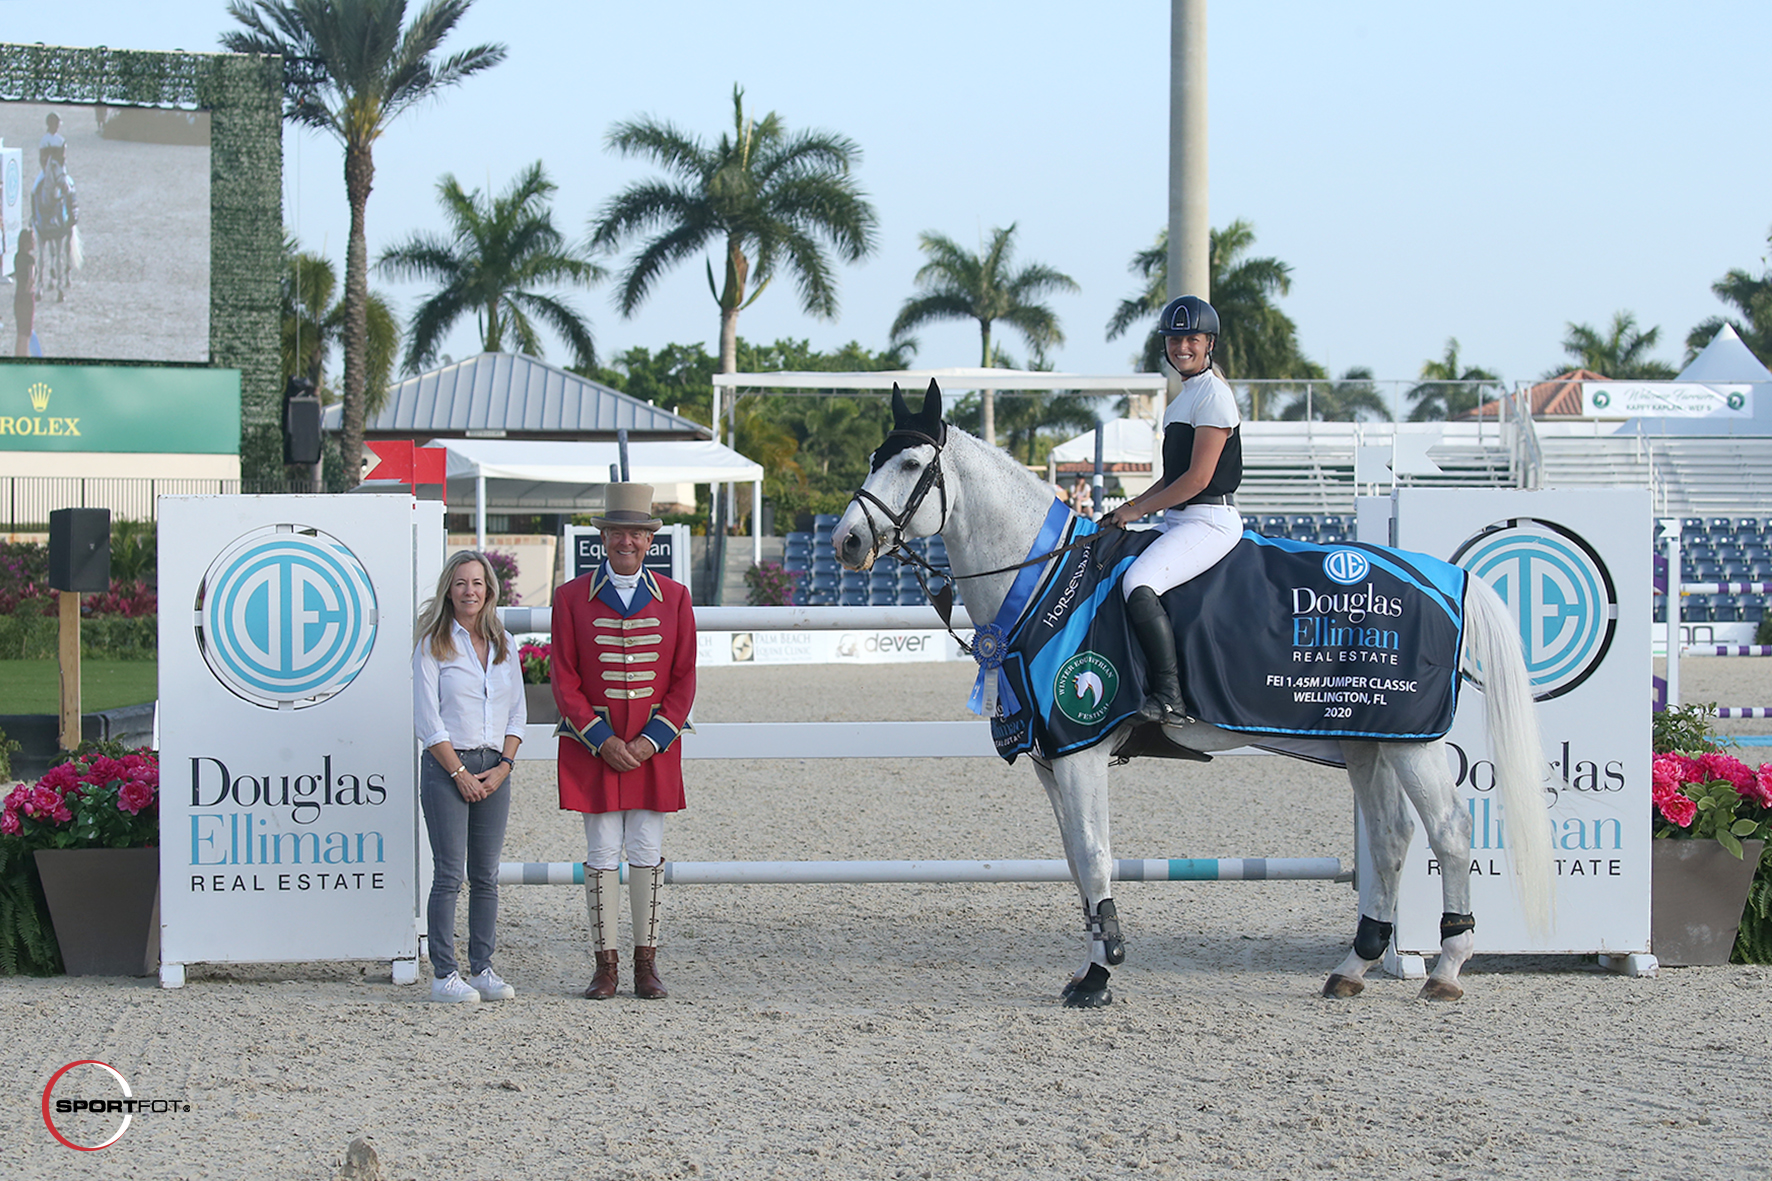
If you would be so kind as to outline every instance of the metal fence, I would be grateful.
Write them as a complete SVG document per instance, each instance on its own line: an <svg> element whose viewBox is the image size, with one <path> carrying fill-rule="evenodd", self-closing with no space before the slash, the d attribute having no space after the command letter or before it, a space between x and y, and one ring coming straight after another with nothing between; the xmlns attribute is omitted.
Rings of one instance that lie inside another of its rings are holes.
<svg viewBox="0 0 1772 1181"><path fill-rule="evenodd" d="M68 508L108 508L115 520L156 520L158 498L163 495L205 495L238 493L242 489L240 480L212 479L173 479L106 477L44 477L0 476L0 511L4 512L7 529L12 532L46 529L51 511Z"/></svg>

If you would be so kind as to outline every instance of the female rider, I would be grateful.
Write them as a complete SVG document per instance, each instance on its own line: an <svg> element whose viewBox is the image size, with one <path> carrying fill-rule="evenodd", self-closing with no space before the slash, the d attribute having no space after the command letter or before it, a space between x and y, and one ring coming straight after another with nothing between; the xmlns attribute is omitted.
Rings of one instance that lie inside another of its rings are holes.
<svg viewBox="0 0 1772 1181"><path fill-rule="evenodd" d="M1181 296L1164 307L1158 329L1165 338L1166 358L1184 380L1164 416L1163 479L1104 516L1104 527L1119 527L1152 512L1163 512L1159 536L1132 564L1122 581L1129 622L1145 654L1150 691L1137 716L1151 722L1183 711L1173 630L1159 596L1208 569L1228 554L1240 538L1243 523L1232 496L1242 477L1240 416L1232 390L1212 368L1211 357L1220 325L1215 309L1195 296Z"/></svg>

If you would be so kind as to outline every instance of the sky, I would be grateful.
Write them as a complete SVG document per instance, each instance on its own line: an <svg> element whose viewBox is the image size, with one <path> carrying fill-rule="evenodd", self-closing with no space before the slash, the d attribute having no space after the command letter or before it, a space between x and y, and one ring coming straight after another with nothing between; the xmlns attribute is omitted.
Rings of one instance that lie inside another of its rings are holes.
<svg viewBox="0 0 1772 1181"><path fill-rule="evenodd" d="M1572 321L1604 329L1621 309L1662 336L1654 355L1678 366L1692 325L1727 310L1709 290L1731 267L1762 273L1772 224L1772 167L1751 112L1765 109L1764 46L1772 42L1772 4L1693 0L1676 8L1631 0L1425 4L1220 3L1209 12L1210 223L1252 222L1257 253L1292 265L1292 292L1281 299L1306 354L1335 373L1363 364L1380 379L1409 379L1457 337L1461 360L1524 381L1564 366L1560 343ZM558 0L478 0L446 47L502 41L509 59L397 120L379 143L367 229L372 256L415 231L441 229L435 185L449 171L467 187L499 190L536 159L558 185L555 224L577 237L611 195L657 171L604 148L612 124L648 114L711 142L731 127L733 84L743 85L749 111L778 113L788 128L838 131L862 147L858 178L879 212L879 249L862 264L839 267L840 318L807 317L784 279L741 315L740 334L753 341L801 337L824 349L853 340L878 350L922 260L917 235L933 229L974 248L997 226L1017 225L1017 260L1043 262L1074 277L1081 292L1050 297L1067 338L1051 357L1061 372L1127 373L1137 341L1104 339L1107 319L1140 285L1127 267L1167 218L1169 5L1153 0L1106 4L901 1L886 8L801 2L613 4ZM221 1L0 0L0 41L211 52L232 24ZM576 294L605 359L631 346L700 341L717 353L718 319L702 265L671 271L631 320L613 309L613 284ZM341 265L348 223L339 146L320 133L285 130L285 224ZM976 365L975 323L921 328L919 366ZM425 294L422 286L372 279L406 315ZM458 358L479 349L474 326L464 319L444 348ZM1025 359L1025 341L999 331L1010 355Z"/></svg>

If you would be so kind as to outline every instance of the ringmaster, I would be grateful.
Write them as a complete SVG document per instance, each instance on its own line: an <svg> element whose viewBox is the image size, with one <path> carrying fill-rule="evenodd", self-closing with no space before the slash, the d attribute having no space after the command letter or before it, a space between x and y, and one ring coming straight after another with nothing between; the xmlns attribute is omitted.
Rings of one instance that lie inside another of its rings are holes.
<svg viewBox="0 0 1772 1181"><path fill-rule="evenodd" d="M585 997L609 999L618 989L617 915L620 859L627 859L634 949L634 993L651 1000L668 995L656 970L664 815L685 807L679 739L695 695L696 628L687 588L642 566L661 521L651 515L652 486L632 483L610 483L603 513L591 520L600 531L606 558L594 571L565 583L555 592L552 608L552 688L560 712L558 765L560 808L583 814L586 838L585 895L597 966Z"/></svg>

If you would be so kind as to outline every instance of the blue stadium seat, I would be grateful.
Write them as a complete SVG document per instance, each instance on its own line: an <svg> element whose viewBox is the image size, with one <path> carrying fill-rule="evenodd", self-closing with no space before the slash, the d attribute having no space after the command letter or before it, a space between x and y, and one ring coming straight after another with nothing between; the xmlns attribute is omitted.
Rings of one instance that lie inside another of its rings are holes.
<svg viewBox="0 0 1772 1181"><path fill-rule="evenodd" d="M1266 516L1261 523L1261 533L1272 536L1287 536L1288 522L1286 518L1281 516Z"/></svg>
<svg viewBox="0 0 1772 1181"><path fill-rule="evenodd" d="M907 589L901 585L898 592L898 606L923 606L927 601L920 588L914 584Z"/></svg>
<svg viewBox="0 0 1772 1181"><path fill-rule="evenodd" d="M815 606L838 606L839 596L835 590L814 590L808 596L808 605Z"/></svg>
<svg viewBox="0 0 1772 1181"><path fill-rule="evenodd" d="M875 587L870 589L868 596L868 606L896 606L898 597L896 587Z"/></svg>
<svg viewBox="0 0 1772 1181"><path fill-rule="evenodd" d="M823 532L827 534L833 530L841 517L837 514L816 514L814 518L814 532Z"/></svg>
<svg viewBox="0 0 1772 1181"><path fill-rule="evenodd" d="M1662 594L1654 594L1653 599L1652 618L1654 623L1666 623L1666 596Z"/></svg>
<svg viewBox="0 0 1772 1181"><path fill-rule="evenodd" d="M1681 619L1688 622L1711 622L1711 596L1707 594L1690 594L1683 596L1681 607Z"/></svg>
<svg viewBox="0 0 1772 1181"><path fill-rule="evenodd" d="M1737 597L1738 616L1741 620L1758 624L1764 615L1766 604L1766 596L1759 594L1744 594Z"/></svg>
<svg viewBox="0 0 1772 1181"><path fill-rule="evenodd" d="M1720 595L1713 598L1710 617L1713 622L1736 622L1739 618L1739 609L1735 597L1727 595Z"/></svg>

